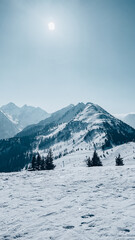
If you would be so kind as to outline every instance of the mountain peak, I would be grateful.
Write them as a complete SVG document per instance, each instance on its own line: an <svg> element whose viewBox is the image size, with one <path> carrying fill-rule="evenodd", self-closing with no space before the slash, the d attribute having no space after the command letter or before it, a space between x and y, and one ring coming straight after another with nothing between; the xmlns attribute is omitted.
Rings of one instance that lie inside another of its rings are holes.
<svg viewBox="0 0 135 240"><path fill-rule="evenodd" d="M1 107L0 109L3 113L15 126L15 128L19 129L15 133L15 134L20 131L27 126L31 124L36 124L42 120L51 115L49 114L40 108L32 107L25 104L23 107L19 107L14 104L13 102L9 102L8 104ZM12 134L11 136L13 136ZM8 129L7 130L8 132ZM3 135L4 137L4 134Z"/></svg>
<svg viewBox="0 0 135 240"><path fill-rule="evenodd" d="M1 108L6 109L11 108L14 109L12 108L16 109L14 108L19 109L19 107L15 104L13 102L9 102L9 103L2 106Z"/></svg>
<svg viewBox="0 0 135 240"><path fill-rule="evenodd" d="M82 103L78 103L76 106L70 105L54 113L49 117L42 121L36 124L27 127L15 137L12 141L11 145L14 144L18 147L16 144L16 137L19 137L20 141L25 136L30 141L30 145L26 146L20 146L25 153L31 151L37 151L37 150L44 154L49 148L53 148L54 154L56 158L60 155L65 157L65 154L71 154L76 151L81 154L84 148L86 150L100 149L104 150L128 142L135 141L135 129L134 129L123 122L117 119L110 114L98 105L90 102L86 104ZM21 117L21 121L24 116L27 121L28 115L24 115ZM30 115L29 113L29 118L32 116L32 110ZM22 165L24 168L25 161ZM20 164L18 160L16 164ZM4 157L1 158L4 159Z"/></svg>

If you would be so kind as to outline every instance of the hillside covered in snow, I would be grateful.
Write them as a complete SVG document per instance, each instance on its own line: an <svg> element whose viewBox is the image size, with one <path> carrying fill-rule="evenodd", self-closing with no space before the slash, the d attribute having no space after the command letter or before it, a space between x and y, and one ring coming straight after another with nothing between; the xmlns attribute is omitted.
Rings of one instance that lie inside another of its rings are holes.
<svg viewBox="0 0 135 240"><path fill-rule="evenodd" d="M71 105L54 113L49 117L42 121L37 124L26 127L23 131L17 134L14 138L0 141L0 171L16 171L21 170L24 166L30 162L30 154L40 151L41 155L46 155L49 148L52 148L55 158L58 158L67 155L76 151L81 154L84 149L87 150L100 149L103 151L119 145L133 141L135 141L135 129L114 117L98 105L91 103L83 104L85 103L80 103L75 106Z"/></svg>
<svg viewBox="0 0 135 240"><path fill-rule="evenodd" d="M44 119L50 116L47 112L42 109L38 107L34 107L25 105L21 107L16 106L14 103L9 103L0 107L0 139L8 138L13 137L27 126L31 124L35 124ZM2 118L2 114L4 115Z"/></svg>
<svg viewBox="0 0 135 240"><path fill-rule="evenodd" d="M1 110L0 113L0 139L13 137L13 136L17 134L19 130L18 129L16 125L11 121L9 119Z"/></svg>
<svg viewBox="0 0 135 240"><path fill-rule="evenodd" d="M14 173L0 173L0 188L1 192L0 205L0 210L1 214L0 223L1 228L0 235L1 240L25 239L40 240L46 239L59 240L82 240L86 239L105 240L135 239L135 230L134 226L135 216L135 205L134 201L135 197L135 143L128 143L114 148L104 152L105 157L101 158L104 166L100 167L87 168L85 160L86 156L91 156L92 153L85 150L81 154L77 152L68 156L55 160L56 168L52 171L29 172L25 171ZM115 167L115 157L119 152L123 158L125 166L120 167ZM101 154L99 149L98 153Z"/></svg>

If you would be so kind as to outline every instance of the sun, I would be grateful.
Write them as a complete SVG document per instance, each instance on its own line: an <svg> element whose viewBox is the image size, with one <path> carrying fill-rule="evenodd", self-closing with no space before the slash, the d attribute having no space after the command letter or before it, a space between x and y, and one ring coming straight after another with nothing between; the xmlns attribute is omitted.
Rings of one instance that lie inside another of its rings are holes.
<svg viewBox="0 0 135 240"><path fill-rule="evenodd" d="M54 31L55 29L55 23L53 22L49 22L48 25L48 27L50 31Z"/></svg>

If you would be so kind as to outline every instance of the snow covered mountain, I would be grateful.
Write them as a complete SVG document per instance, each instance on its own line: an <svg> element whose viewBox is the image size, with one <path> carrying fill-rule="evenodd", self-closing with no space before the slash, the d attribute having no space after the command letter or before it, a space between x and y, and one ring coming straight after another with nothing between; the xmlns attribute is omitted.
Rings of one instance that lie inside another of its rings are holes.
<svg viewBox="0 0 135 240"><path fill-rule="evenodd" d="M10 121L1 110L0 112L0 139L13 137L14 135L18 133L18 129L15 124Z"/></svg>
<svg viewBox="0 0 135 240"><path fill-rule="evenodd" d="M51 115L47 113L47 112L38 107L34 107L25 105L23 107L19 107L17 106L13 103L8 103L8 104L1 107L0 110L2 110L2 111L12 123L16 125L16 126L20 131L27 126L31 124L33 124L37 123Z"/></svg>
<svg viewBox="0 0 135 240"><path fill-rule="evenodd" d="M65 150L63 148L68 148L72 151L72 148L84 147L95 148L108 148L127 142L131 141L135 139L135 130L127 125L121 121L115 118L99 106L95 104L91 103L83 104L85 103L80 103L75 106L70 107L65 113L59 111L59 115L52 116L34 126L29 127L25 129L17 135L18 137L27 136L34 136L38 140L40 149L46 149L53 146L54 149L58 148L62 148L63 152Z"/></svg>
<svg viewBox="0 0 135 240"><path fill-rule="evenodd" d="M0 141L0 171L8 171L13 171L22 169L30 160L27 153L40 151L41 155L46 155L48 148L52 147L55 158L73 153L76 151L81 154L83 149L90 150L96 149L100 149L105 150L121 144L130 142L135 140L135 129L114 117L99 106L95 104L91 103L83 104L85 103L80 103L76 105L77 106L72 105L60 110L53 114L48 118L38 123L38 124L29 126L19 133L13 138L6 141Z"/></svg>
<svg viewBox="0 0 135 240"><path fill-rule="evenodd" d="M71 121L74 116L81 110L84 108L85 104L84 103L80 103L76 106L72 105L72 104L62 109L55 112L48 118L42 121L41 121L37 124L32 125L27 127L21 132L18 135L17 133L17 137L28 136L32 135L33 136L39 135L40 133L42 134L45 130L45 133L47 129L49 126L49 129L54 126L63 123Z"/></svg>

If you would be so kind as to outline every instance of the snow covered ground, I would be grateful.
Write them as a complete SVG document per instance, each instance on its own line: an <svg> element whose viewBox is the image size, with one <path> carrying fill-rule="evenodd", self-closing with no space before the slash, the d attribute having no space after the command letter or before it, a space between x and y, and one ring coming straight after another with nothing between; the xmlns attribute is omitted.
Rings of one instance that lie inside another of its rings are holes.
<svg viewBox="0 0 135 240"><path fill-rule="evenodd" d="M135 143L125 144L108 151L103 159L104 167L99 167L87 168L84 159L92 153L86 151L76 152L72 155L68 155L55 161L57 168L53 171L30 172L24 171L16 173L0 173L0 180L0 240L24 239L41 240L68 240L125 240L135 240L135 155L134 151L135 147ZM115 167L115 157L119 152L123 158L125 165L121 167ZM65 166L62 168L63 162Z"/></svg>

